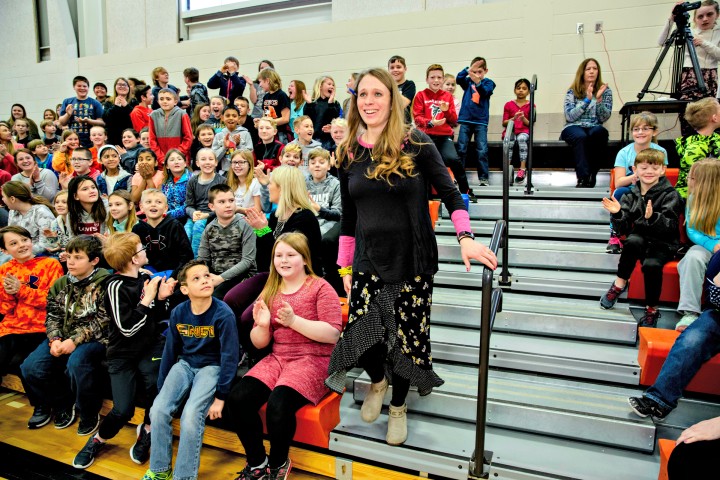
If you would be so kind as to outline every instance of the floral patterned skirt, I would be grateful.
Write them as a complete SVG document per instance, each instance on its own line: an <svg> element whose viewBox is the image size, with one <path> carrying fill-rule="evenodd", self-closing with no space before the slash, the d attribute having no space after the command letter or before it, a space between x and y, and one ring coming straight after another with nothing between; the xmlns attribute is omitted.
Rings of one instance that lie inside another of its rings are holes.
<svg viewBox="0 0 720 480"><path fill-rule="evenodd" d="M718 78L717 69L701 69L702 75L708 90L707 96L701 90L695 90L698 85L697 77L693 68L683 67L681 75L679 100L695 101L707 97L715 97L718 89ZM695 129L686 121L683 114L679 115L681 130L681 135L686 136L691 135L696 133Z"/></svg>
<svg viewBox="0 0 720 480"><path fill-rule="evenodd" d="M377 275L354 271L350 302L348 323L332 354L328 370L329 376L325 382L330 389L339 393L344 392L346 372L357 365L358 360L365 351L382 342L386 347L385 369L387 378L392 379L393 374L409 380L411 386L416 386L420 395L426 395L445 382L432 369L432 360L430 340L430 318L433 277L429 275L419 275L400 283L385 283Z"/></svg>

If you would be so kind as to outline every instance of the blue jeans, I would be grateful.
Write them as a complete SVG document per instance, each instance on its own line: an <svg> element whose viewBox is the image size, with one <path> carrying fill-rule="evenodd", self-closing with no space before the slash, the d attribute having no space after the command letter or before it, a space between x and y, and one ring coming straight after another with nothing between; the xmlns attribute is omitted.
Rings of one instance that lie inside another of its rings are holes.
<svg viewBox="0 0 720 480"><path fill-rule="evenodd" d="M720 352L720 312L714 309L708 309L703 312L676 340L654 384L643 395L653 400L664 407L674 409L684 390L704 363Z"/></svg>
<svg viewBox="0 0 720 480"><path fill-rule="evenodd" d="M586 179L593 178L606 162L608 142L608 132L603 126L599 125L591 127L583 127L575 125L565 127L562 131L560 138L566 142L572 149L574 158L576 165L576 175L578 179Z"/></svg>
<svg viewBox="0 0 720 480"><path fill-rule="evenodd" d="M188 219L184 227L187 235L190 241L192 250L195 257L197 257L201 238L203 232L207 224L207 219L203 219L195 222L191 219Z"/></svg>
<svg viewBox="0 0 720 480"><path fill-rule="evenodd" d="M220 366L208 366L201 368L193 368L181 358L170 370L159 393L154 402L150 412L152 428L152 445L150 461L150 469L156 473L165 472L171 470L172 454L172 423L173 416L185 398L188 398L181 416L181 431L174 475L174 480L197 479L206 416L213 401L219 374Z"/></svg>
<svg viewBox="0 0 720 480"><path fill-rule="evenodd" d="M458 139L457 152L463 167L465 166L468 146L471 139L474 135L476 144L478 163L478 167L477 171L479 180L487 180L489 177L488 154L487 135L487 125L475 124L468 124L462 123L460 127Z"/></svg>
<svg viewBox="0 0 720 480"><path fill-rule="evenodd" d="M53 407L58 410L70 409L75 403L81 418L91 418L99 413L102 403L102 397L100 377L101 373L101 363L105 358L105 346L96 341L81 344L69 355L62 355L58 357L51 355L47 340L43 340L41 344L29 355L21 365L21 369L30 403L35 406Z"/></svg>

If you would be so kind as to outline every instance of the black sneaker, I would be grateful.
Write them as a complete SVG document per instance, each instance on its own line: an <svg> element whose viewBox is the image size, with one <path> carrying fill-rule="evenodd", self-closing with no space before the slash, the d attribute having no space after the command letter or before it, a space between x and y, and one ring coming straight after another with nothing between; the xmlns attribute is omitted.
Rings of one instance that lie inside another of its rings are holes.
<svg viewBox="0 0 720 480"><path fill-rule="evenodd" d="M248 463L242 471L238 472L239 476L234 480L264 480L268 479L269 468L267 466L262 468L251 468Z"/></svg>
<svg viewBox="0 0 720 480"><path fill-rule="evenodd" d="M646 308L643 315L638 323L639 326L644 327L655 328L659 319L661 315L659 309L650 309Z"/></svg>
<svg viewBox="0 0 720 480"><path fill-rule="evenodd" d="M76 421L76 416L74 406L67 410L57 411L56 410L55 415L54 423L56 429L64 429L70 426Z"/></svg>
<svg viewBox="0 0 720 480"><path fill-rule="evenodd" d="M269 471L268 480L287 480L290 472L292 468L292 461L288 458L280 467L276 468L270 468Z"/></svg>
<svg viewBox="0 0 720 480"><path fill-rule="evenodd" d="M671 409L663 407L653 400L646 397L628 397L628 402L635 414L644 418L651 416L658 419L663 419L673 410Z"/></svg>
<svg viewBox="0 0 720 480"><path fill-rule="evenodd" d="M622 243L618 237L614 236L610 238L606 248L606 252L612 254L618 254L622 253Z"/></svg>
<svg viewBox="0 0 720 480"><path fill-rule="evenodd" d="M48 424L52 417L50 408L42 406L36 406L31 417L28 422L28 429L38 429Z"/></svg>
<svg viewBox="0 0 720 480"><path fill-rule="evenodd" d="M88 419L80 418L80 420L77 432L78 435L83 436L89 435L95 432L98 428L100 424L100 415L96 414Z"/></svg>
<svg viewBox="0 0 720 480"><path fill-rule="evenodd" d="M145 430L145 424L143 423L137 427L137 435L135 444L130 448L130 457L133 462L139 464L145 463L149 458L151 443L151 434Z"/></svg>
<svg viewBox="0 0 720 480"><path fill-rule="evenodd" d="M468 193L467 194L471 203L477 203L477 197L474 193L472 189L468 189Z"/></svg>
<svg viewBox="0 0 720 480"><path fill-rule="evenodd" d="M93 464L95 456L105 447L105 443L98 440L93 436L87 441L85 445L75 457L73 461L73 467L80 469L84 469L87 468Z"/></svg>
<svg viewBox="0 0 720 480"><path fill-rule="evenodd" d="M614 307L618 300L621 294L626 291L628 284L626 284L622 289L618 289L613 281L609 289L606 294L602 296L600 300L600 304L601 308L606 309L610 309Z"/></svg>

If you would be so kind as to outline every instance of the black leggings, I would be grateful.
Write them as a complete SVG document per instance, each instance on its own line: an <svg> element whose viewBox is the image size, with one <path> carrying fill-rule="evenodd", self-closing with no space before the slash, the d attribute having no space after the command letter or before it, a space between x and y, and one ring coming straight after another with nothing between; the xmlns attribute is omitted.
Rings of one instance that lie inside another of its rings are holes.
<svg viewBox="0 0 720 480"><path fill-rule="evenodd" d="M357 364L366 371L373 383L380 383L385 377L385 358L387 350L384 344L378 343L366 350L360 357ZM393 387L391 401L392 406L399 407L404 405L410 386L410 381L396 374L393 374L392 383Z"/></svg>
<svg viewBox="0 0 720 480"><path fill-rule="evenodd" d="M662 289L662 272L664 265L674 258L675 252L668 248L659 248L655 245L651 245L641 236L634 234L630 234L623 243L623 247L618 266L617 276L625 281L629 279L639 259L642 264L642 271L644 276L645 294L645 305L651 307L657 307Z"/></svg>
<svg viewBox="0 0 720 480"><path fill-rule="evenodd" d="M269 458L269 465L274 468L281 466L288 457L290 444L296 430L296 414L298 410L310 402L297 391L287 386L278 386L272 390L259 380L253 377L245 376L233 387L228 397L226 409L230 423L238 436L245 450L248 464L254 467L262 464L267 456L263 443L263 431L259 410L267 401L266 422L271 448Z"/></svg>

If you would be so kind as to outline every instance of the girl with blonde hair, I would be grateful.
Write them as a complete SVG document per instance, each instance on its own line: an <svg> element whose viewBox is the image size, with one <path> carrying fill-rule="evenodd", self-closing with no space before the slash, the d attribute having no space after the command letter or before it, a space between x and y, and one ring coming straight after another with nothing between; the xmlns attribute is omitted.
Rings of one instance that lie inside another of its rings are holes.
<svg viewBox="0 0 720 480"><path fill-rule="evenodd" d="M340 117L341 111L341 106L335 99L336 90L335 83L332 77L326 75L317 78L314 86L311 98L306 92L305 96L306 104L304 108L304 114L310 117L314 126L314 131L313 138L321 142L324 149L329 150L333 143L330 133L332 119Z"/></svg>

